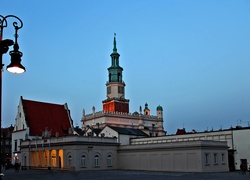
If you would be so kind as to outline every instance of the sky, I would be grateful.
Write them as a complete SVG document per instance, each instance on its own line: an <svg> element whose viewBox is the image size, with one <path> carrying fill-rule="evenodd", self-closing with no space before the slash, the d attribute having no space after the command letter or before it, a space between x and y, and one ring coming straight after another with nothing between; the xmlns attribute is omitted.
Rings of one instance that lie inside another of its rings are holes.
<svg viewBox="0 0 250 180"><path fill-rule="evenodd" d="M23 28L19 30L18 43L23 54L22 63L26 69L26 73L17 75L4 71L2 79L3 87L2 98L2 126L7 127L14 124L20 97L31 100L61 104L67 103L75 126L81 126L82 108L88 114L92 113L92 107L95 106L97 112L102 110L102 101L106 99L106 83L108 79L108 68L111 64L110 54L112 53L114 33L116 33L117 47L120 58L120 65L123 69L123 79L126 84L125 91L125 98L130 100L130 112L139 111L147 102L152 115L156 115L156 108L159 104L163 107L164 121L164 128L168 134L174 134L178 128L184 128L188 131L199 131L225 129L239 125L249 126L250 118L250 1L244 0L128 0L55 0L51 1L37 0L1 0L0 14L4 16L11 14L19 17L23 22ZM14 29L12 25L13 19L8 19L8 27L4 29L3 39L13 39ZM10 56L6 53L3 57L4 69L10 62Z"/></svg>

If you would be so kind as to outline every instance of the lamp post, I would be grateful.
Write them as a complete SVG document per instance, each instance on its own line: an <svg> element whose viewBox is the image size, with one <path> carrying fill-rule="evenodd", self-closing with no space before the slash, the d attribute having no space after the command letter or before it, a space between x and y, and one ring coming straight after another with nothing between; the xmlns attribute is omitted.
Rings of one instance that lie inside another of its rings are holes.
<svg viewBox="0 0 250 180"><path fill-rule="evenodd" d="M23 23L20 18L16 17L18 16L10 15L4 16L0 15L0 67L0 95L0 135L0 178L1 180L3 175L2 170L3 161L2 150L2 77L3 67L4 65L2 61L3 54L7 53L9 49L9 46L13 46L13 50L9 53L11 57L11 62L7 67L8 71L16 74L25 72L25 67L21 65L21 62L22 52L19 51L19 46L17 42L18 36L18 30L22 28L23 27ZM15 41L8 39L3 39L3 32L4 28L8 27L8 19L14 19L13 22L13 26L15 30L15 35L14 33Z"/></svg>

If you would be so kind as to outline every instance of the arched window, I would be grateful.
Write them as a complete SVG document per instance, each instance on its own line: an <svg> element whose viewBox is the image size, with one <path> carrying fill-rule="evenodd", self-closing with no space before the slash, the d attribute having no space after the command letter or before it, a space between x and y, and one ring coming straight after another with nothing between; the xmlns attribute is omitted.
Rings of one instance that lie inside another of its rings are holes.
<svg viewBox="0 0 250 180"><path fill-rule="evenodd" d="M81 156L81 162L80 160L81 166L82 167L86 167L86 156L84 155Z"/></svg>
<svg viewBox="0 0 250 180"><path fill-rule="evenodd" d="M110 167L112 166L112 159L111 155L108 155L107 158L107 166Z"/></svg>
<svg viewBox="0 0 250 180"><path fill-rule="evenodd" d="M68 166L72 166L72 156L70 154L68 157Z"/></svg>
<svg viewBox="0 0 250 180"><path fill-rule="evenodd" d="M94 160L94 165L95 167L99 167L99 156L97 155L95 155Z"/></svg>

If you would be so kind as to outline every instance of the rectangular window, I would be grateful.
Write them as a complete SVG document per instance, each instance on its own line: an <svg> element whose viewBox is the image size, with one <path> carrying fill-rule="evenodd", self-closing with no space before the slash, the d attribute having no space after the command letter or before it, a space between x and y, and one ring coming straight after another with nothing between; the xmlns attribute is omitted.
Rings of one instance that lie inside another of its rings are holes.
<svg viewBox="0 0 250 180"><path fill-rule="evenodd" d="M217 156L216 152L215 154L214 152L214 165L218 165Z"/></svg>
<svg viewBox="0 0 250 180"><path fill-rule="evenodd" d="M15 140L14 151L17 151L17 140Z"/></svg>
<svg viewBox="0 0 250 180"><path fill-rule="evenodd" d="M112 159L111 155L108 155L107 158L107 166L110 167L112 166Z"/></svg>
<svg viewBox="0 0 250 180"><path fill-rule="evenodd" d="M99 167L99 156L97 154L94 159L94 165L95 167Z"/></svg>
<svg viewBox="0 0 250 180"><path fill-rule="evenodd" d="M224 164L225 164L225 154L223 152L221 155L221 163Z"/></svg>
<svg viewBox="0 0 250 180"><path fill-rule="evenodd" d="M86 167L86 156L84 154L81 158L81 167Z"/></svg>
<svg viewBox="0 0 250 180"><path fill-rule="evenodd" d="M210 164L209 157L209 153L206 153L205 156L205 166L209 166Z"/></svg>

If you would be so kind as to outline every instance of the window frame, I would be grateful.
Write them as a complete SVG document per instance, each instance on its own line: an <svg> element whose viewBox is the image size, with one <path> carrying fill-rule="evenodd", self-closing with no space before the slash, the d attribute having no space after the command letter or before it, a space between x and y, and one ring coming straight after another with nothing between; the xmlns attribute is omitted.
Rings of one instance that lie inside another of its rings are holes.
<svg viewBox="0 0 250 180"><path fill-rule="evenodd" d="M213 157L214 161L214 165L218 165L218 154L216 153L212 154L215 155Z"/></svg>
<svg viewBox="0 0 250 180"><path fill-rule="evenodd" d="M80 161L80 166L81 168L85 168L86 166L86 155L82 155Z"/></svg>
<svg viewBox="0 0 250 180"><path fill-rule="evenodd" d="M94 167L99 167L99 155L95 155L94 158Z"/></svg>
<svg viewBox="0 0 250 180"><path fill-rule="evenodd" d="M205 166L210 166L210 153L205 153Z"/></svg>
<svg viewBox="0 0 250 180"><path fill-rule="evenodd" d="M112 167L112 156L109 154L107 157L107 167Z"/></svg>

